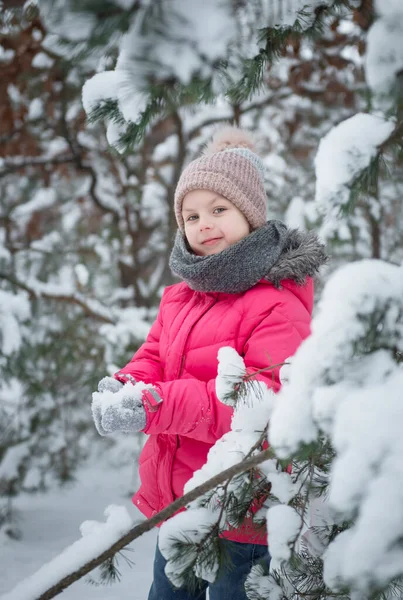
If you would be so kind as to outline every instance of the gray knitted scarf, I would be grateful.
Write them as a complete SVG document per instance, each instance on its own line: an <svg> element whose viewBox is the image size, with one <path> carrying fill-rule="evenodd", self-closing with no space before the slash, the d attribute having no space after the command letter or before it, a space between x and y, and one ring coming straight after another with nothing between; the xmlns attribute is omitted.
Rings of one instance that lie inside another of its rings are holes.
<svg viewBox="0 0 403 600"><path fill-rule="evenodd" d="M205 256L199 256L192 253L184 236L178 231L170 258L169 264L173 274L184 280L195 291L209 292L240 293L249 289L264 277L278 287L283 279L292 279L302 286L308 276L314 276L327 259L323 245L313 233L305 233L287 228L281 221L272 220L235 244L216 254Z"/></svg>

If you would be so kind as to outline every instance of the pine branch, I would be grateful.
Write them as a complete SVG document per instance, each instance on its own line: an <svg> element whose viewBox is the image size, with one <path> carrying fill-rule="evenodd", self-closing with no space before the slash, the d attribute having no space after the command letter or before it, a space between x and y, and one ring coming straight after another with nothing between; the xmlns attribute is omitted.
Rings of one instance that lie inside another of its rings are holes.
<svg viewBox="0 0 403 600"><path fill-rule="evenodd" d="M168 506L151 518L132 528L128 533L113 544L110 548L75 571L66 576L42 594L35 600L49 600L61 593L74 582L80 579L130 543L157 525L173 516L176 512L226 480L246 471L268 460L273 458L273 451L269 448L250 458L240 462L220 473L176 500Z"/></svg>
<svg viewBox="0 0 403 600"><path fill-rule="evenodd" d="M106 0L70 0L68 10L76 13L78 17L84 17L89 16L94 22L88 39L78 43L67 38L59 37L59 45L69 57L73 53L75 60L82 60L103 49L110 47L113 40L118 38L118 36L127 32L142 4L139 0L133 0L131 7L123 8L116 3Z"/></svg>
<svg viewBox="0 0 403 600"><path fill-rule="evenodd" d="M227 90L226 95L232 102L239 103L249 98L259 91L264 83L264 75L267 68L285 54L288 45L291 41L295 42L303 38L315 40L324 33L327 17L342 9L353 11L348 0L337 0L332 7L324 3L315 8L315 16L311 25L306 26L306 18L309 14L303 9L297 12L295 21L292 26L272 26L260 29L258 33L258 43L264 45L253 58L243 60L243 73L240 79ZM225 69L225 64L221 67Z"/></svg>
<svg viewBox="0 0 403 600"><path fill-rule="evenodd" d="M400 122L391 134L383 143L378 146L378 150L376 154L372 159L367 167L360 172L350 185L350 194L348 202L344 205L340 207L341 216L345 217L352 214L358 203L360 197L365 196L369 196L378 197L378 192L379 180L381 176L390 177L387 164L384 155L387 151L396 148L400 149L403 148L403 122Z"/></svg>

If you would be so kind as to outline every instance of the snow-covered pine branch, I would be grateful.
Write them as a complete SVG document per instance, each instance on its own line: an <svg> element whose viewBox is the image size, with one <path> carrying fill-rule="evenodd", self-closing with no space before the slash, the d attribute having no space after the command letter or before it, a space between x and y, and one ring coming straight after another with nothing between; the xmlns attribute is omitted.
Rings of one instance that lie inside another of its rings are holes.
<svg viewBox="0 0 403 600"><path fill-rule="evenodd" d="M246 525L253 528L265 539L265 520L263 516L268 505L281 501L286 503L295 492L289 474L284 472L274 459L269 459L256 470L247 472L226 481L188 505L186 510L164 523L160 530L159 547L167 561L166 572L174 585L178 587L192 585L194 577L213 582L225 557L222 553L220 538L226 531ZM259 454L264 444L269 419L273 409L275 394L262 382L248 378L243 360L232 347L224 347L219 350L218 357L219 362L216 383L217 396L223 402L235 407L230 429L210 450L205 465L197 471L185 486L186 494L237 462Z"/></svg>
<svg viewBox="0 0 403 600"><path fill-rule="evenodd" d="M316 182L315 200L319 213L325 218L320 230L321 236L327 239L333 238L344 241L350 237L354 244L354 229L362 239L372 237L369 256L376 258L386 258L381 237L383 215L388 211L388 187L395 183L394 154L401 146L402 135L401 84L403 61L402 39L403 27L403 3L391 0L375 0L376 17L367 35L364 59L364 70L370 98L366 113L360 112L334 126L321 140L315 160Z"/></svg>
<svg viewBox="0 0 403 600"><path fill-rule="evenodd" d="M403 28L403 4L397 0L374 0L375 8L378 18L371 27L368 33L365 60L365 70L367 82L375 96L376 100L384 108L390 108L396 98L397 79L401 76L403 68L403 49L401 41L401 35Z"/></svg>
<svg viewBox="0 0 403 600"><path fill-rule="evenodd" d="M91 121L105 120L108 124L108 142L124 153L139 142L151 121L174 103L177 106L209 102L221 96L238 105L250 99L253 94L258 93L263 83L266 65L278 58L287 46L291 35L297 39L320 32L326 24L326 17L331 14L335 5L349 14L354 8L348 0L317 0L308 3L302 0L262 0L237 6L230 0L207 0L202 3L196 0L163 2L157 1L138 6L135 11L128 15L128 28L119 45L119 56L114 69L99 72L86 82L83 88L83 105Z"/></svg>
<svg viewBox="0 0 403 600"><path fill-rule="evenodd" d="M106 519L104 523L93 521L86 521L81 524L80 529L82 537L62 552L48 563L43 565L36 573L19 583L14 589L2 596L0 600L34 600L45 597L50 598L57 594L47 595L47 590L56 586L59 582L80 569L87 563L106 551L112 546L132 528L133 523L125 507L111 505L106 508L104 512ZM62 592L62 587L56 593Z"/></svg>
<svg viewBox="0 0 403 600"><path fill-rule="evenodd" d="M105 511L108 521L104 524L93 521L82 524L84 540L79 540L64 550L62 554L56 557L31 576L16 586L13 590L2 596L0 600L49 600L59 594L65 589L113 556L128 545L132 541L153 528L163 521L169 518L195 500L217 486L271 459L271 449L266 449L252 456L233 465L224 471L219 473L199 486L194 488L152 517L136 525L120 538L118 533L129 528L129 520L126 509L117 506L112 508L108 507ZM68 569L60 557L67 557ZM111 546L111 538L115 540Z"/></svg>
<svg viewBox="0 0 403 600"><path fill-rule="evenodd" d="M31 313L29 302L25 292L21 292L17 294L6 291L0 290L0 356L8 356L19 349L21 347L23 336L21 329L21 324L29 318Z"/></svg>
<svg viewBox="0 0 403 600"><path fill-rule="evenodd" d="M362 191L362 183L363 173L369 170L374 162L379 159L380 148L393 133L396 127L396 121L364 113L358 113L332 128L321 140L315 160L316 180L316 196L315 200L321 213L325 216L325 223L322 227L321 233L324 237L328 237L338 225L338 221L343 214L351 210L352 200L356 184L360 183L360 191Z"/></svg>
<svg viewBox="0 0 403 600"><path fill-rule="evenodd" d="M403 350L403 268L380 261L366 260L347 265L334 273L324 289L318 313L313 322L312 334L300 347L293 359L289 383L281 391L271 418L269 440L280 458L313 455L321 438L327 437L336 454L329 472L328 502L335 525L340 530L329 529L323 550L323 579L329 594L348 589L360 595L376 594L403 575L403 477L401 468L403 416L401 393L403 386L402 356ZM342 523L349 523L344 532Z"/></svg>

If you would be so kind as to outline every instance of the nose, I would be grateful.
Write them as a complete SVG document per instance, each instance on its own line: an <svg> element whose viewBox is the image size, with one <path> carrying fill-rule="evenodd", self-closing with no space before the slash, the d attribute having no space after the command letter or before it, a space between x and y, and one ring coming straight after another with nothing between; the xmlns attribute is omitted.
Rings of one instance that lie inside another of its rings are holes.
<svg viewBox="0 0 403 600"><path fill-rule="evenodd" d="M208 230L212 228L212 226L211 219L207 216L200 216L199 219L199 227L200 231Z"/></svg>

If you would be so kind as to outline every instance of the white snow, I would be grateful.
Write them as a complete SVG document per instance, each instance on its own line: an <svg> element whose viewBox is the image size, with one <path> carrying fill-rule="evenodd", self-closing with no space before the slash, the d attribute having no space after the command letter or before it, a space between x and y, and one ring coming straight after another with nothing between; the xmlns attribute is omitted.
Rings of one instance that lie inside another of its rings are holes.
<svg viewBox="0 0 403 600"><path fill-rule="evenodd" d="M315 199L322 212L330 218L336 217L341 208L348 203L350 195L350 187L355 178L368 166L377 153L379 147L391 134L395 127L394 121L385 119L381 117L364 113L358 113L334 127L321 139L315 161L316 183L316 194Z"/></svg>
<svg viewBox="0 0 403 600"><path fill-rule="evenodd" d="M271 483L271 494L275 496L281 503L286 504L294 497L297 491L297 484L292 481L290 474L278 469L277 460L271 459L264 462L258 467Z"/></svg>
<svg viewBox="0 0 403 600"><path fill-rule="evenodd" d="M19 219L23 218L25 220L31 217L32 213L44 210L54 205L57 200L56 192L51 188L41 188L36 191L31 199L23 204L20 204L16 206L12 214L14 218Z"/></svg>
<svg viewBox="0 0 403 600"><path fill-rule="evenodd" d="M19 541L10 539L4 533L0 538L0 553L2 557L0 584L0 600L34 599L39 595L34 593L51 586L57 574L48 567L41 569L44 563L57 567L59 574L65 571L69 565L73 567L86 557L84 553L95 554L111 541L143 518L132 503L128 494L130 484L132 467L109 463L108 452L78 471L76 484L43 494L23 494L14 501L20 517L19 523L24 537ZM134 563L131 567L119 556L118 567L122 580L111 585L90 585L88 576L71 585L62 594L66 600L145 600L152 578L152 565L154 556L157 530L153 530L131 543L123 554ZM120 505L117 509L113 509L106 521L102 516L107 506L116 503ZM30 581L37 581L35 588L27 587ZM80 540L80 524L86 535ZM98 578L96 571L88 575L94 579ZM59 555L65 547L67 553ZM56 562L51 561L57 556Z"/></svg>
<svg viewBox="0 0 403 600"><path fill-rule="evenodd" d="M47 157L50 158L67 151L69 148L68 143L66 139L60 136L61 137L55 137L44 144L44 149Z"/></svg>
<svg viewBox="0 0 403 600"><path fill-rule="evenodd" d="M53 35L59 36L74 42L87 41L96 22L96 18L88 12L77 12L63 8L63 1L57 0L54 2L49 2L42 0L38 4L41 18L47 30Z"/></svg>
<svg viewBox="0 0 403 600"><path fill-rule="evenodd" d="M82 110L81 102L77 101L73 102L71 102L67 109L66 114L66 119L68 122L73 120L78 117L80 113Z"/></svg>
<svg viewBox="0 0 403 600"><path fill-rule="evenodd" d="M117 350L123 347L129 347L131 343L145 340L150 328L150 324L147 320L147 312L145 308L129 307L118 310L120 311L116 314L116 321L112 324L104 324L100 326L100 333L105 344L106 352L106 362L112 361L112 356L116 356Z"/></svg>
<svg viewBox="0 0 403 600"><path fill-rule="evenodd" d="M307 29L311 26L315 18L315 9L320 5L331 6L335 0L312 0L308 3L307 0L265 0L262 4L262 28L264 21L266 26L292 26L295 22L297 18L299 18L302 28Z"/></svg>
<svg viewBox="0 0 403 600"><path fill-rule="evenodd" d="M156 146L153 152L152 159L153 163L163 161L176 156L178 152L178 137L175 135L171 135L163 139L165 140Z"/></svg>
<svg viewBox="0 0 403 600"><path fill-rule="evenodd" d="M288 560L291 555L291 546L297 539L301 523L301 519L297 512L292 507L281 504L281 505L270 507L267 512L268 543L270 556L271 556L270 571L279 570L283 562Z"/></svg>
<svg viewBox="0 0 403 600"><path fill-rule="evenodd" d="M11 62L15 55L15 51L11 49L7 49L7 51L1 44L0 46L0 62L3 63Z"/></svg>
<svg viewBox="0 0 403 600"><path fill-rule="evenodd" d="M371 585L383 586L402 573L403 549L400 544L403 532L403 471L401 461L403 453L403 406L402 402L403 374L401 370L388 375L382 383L350 393L337 412L334 427L333 440L338 456L332 471L329 500L330 505L336 513L346 516L360 513L348 534L336 539L325 556L325 581L333 588L341 581L361 590L369 589Z"/></svg>
<svg viewBox="0 0 403 600"><path fill-rule="evenodd" d="M110 407L122 406L122 404L126 398L132 398L137 399L141 402L142 393L145 389L149 389L151 386L142 382L138 382L134 385L128 381L118 392L107 391L101 392L94 392L92 396L92 401L93 405L98 405L103 412ZM123 412L128 409L122 408Z"/></svg>
<svg viewBox="0 0 403 600"><path fill-rule="evenodd" d="M28 319L30 315L30 304L26 293L22 292L15 294L0 290L0 337L1 351L5 356L9 356L20 348L22 341L22 335L20 327L20 323Z"/></svg>
<svg viewBox="0 0 403 600"><path fill-rule="evenodd" d="M74 271L77 278L78 283L82 286L86 286L88 284L89 278L89 272L86 266L82 263L81 263L74 266Z"/></svg>
<svg viewBox="0 0 403 600"><path fill-rule="evenodd" d="M306 227L306 202L299 196L294 196L291 200L284 217L284 221L288 227L293 228L299 228L305 231Z"/></svg>
<svg viewBox="0 0 403 600"><path fill-rule="evenodd" d="M32 37L35 41L39 41L42 40L43 36L42 30L35 28L32 30ZM34 3L29 3L32 4Z"/></svg>
<svg viewBox="0 0 403 600"><path fill-rule="evenodd" d="M377 260L363 260L343 267L334 273L326 285L312 327L312 334L300 347L293 358L288 384L280 390L270 422L269 439L278 456L285 458L296 452L301 444L315 441L321 433L327 435L337 454L331 467L328 505L337 521L355 519L349 531L336 537L324 554L324 570L326 583L335 591L347 585L365 596L374 586L381 587L402 573L403 551L400 541L403 536L403 470L401 464L403 449L403 406L401 400L403 385L403 371L392 357L393 350L403 351L403 268ZM371 337L373 314L378 321L375 338L380 348L368 353Z"/></svg>
<svg viewBox="0 0 403 600"><path fill-rule="evenodd" d="M0 466L0 480L7 481L11 481L18 476L18 468L22 460L29 455L29 447L27 442L23 442L14 446L8 447L3 457ZM3 395L4 393L3 389L1 395Z"/></svg>
<svg viewBox="0 0 403 600"><path fill-rule="evenodd" d="M112 121L110 121L107 126L106 132L106 136L108 143L112 146L116 146L120 138L126 129L121 125Z"/></svg>
<svg viewBox="0 0 403 600"><path fill-rule="evenodd" d="M385 95L391 92L396 81L396 75L403 70L403 47L402 40L403 18L403 3L398 0L377 0L375 3L375 9L379 16L369 30L367 38L367 47L365 57L365 69L366 79L373 92L381 95Z"/></svg>
<svg viewBox="0 0 403 600"><path fill-rule="evenodd" d="M43 115L44 109L44 103L42 99L40 98L34 98L30 103L28 113L28 119L30 120L34 120L39 118Z"/></svg>
<svg viewBox="0 0 403 600"><path fill-rule="evenodd" d="M243 460L259 442L272 412L275 395L262 381L255 381L247 387L245 395L235 405L230 431L222 436L209 451L206 463L192 477L185 485L184 493L188 492L222 471ZM220 502L220 498L224 492L222 487L217 489L213 497L209 497L208 508L201 506L202 498L192 502L187 508L186 513L179 513L161 528L161 535L164 535L165 555L168 561L166 571L174 583L180 585L183 571L192 561L193 553L197 550L196 546L190 546L187 561L178 567L178 557L175 553L175 539L191 539L195 542L200 541L199 535L205 535L212 526L219 521L219 527L222 532L231 523L229 515ZM224 392L224 402L228 389L224 381L227 374L229 387L233 386L234 380L239 381L245 372L245 366L242 359L232 347L224 347L219 350L218 379L222 380L218 387ZM219 564L211 560L203 561L201 557L193 568L194 572L208 581L214 581ZM236 494L244 482L242 476L232 480L227 487L227 492ZM269 481L278 477L276 468L266 466L265 473ZM278 490L285 493L285 486L279 483ZM255 448L254 453L259 452L259 448Z"/></svg>
<svg viewBox="0 0 403 600"><path fill-rule="evenodd" d="M218 3L214 0L206 0L202 3L197 0L189 0L185 3L181 0L172 0L169 7L168 26L168 31L162 36L149 35L148 40L142 37L139 28L141 21L141 15L137 20L123 41L121 48L122 53L118 60L117 69L124 69L131 73L133 90L141 91L149 73L147 67L142 67L136 63L136 58L147 50L149 60L155 61L153 72L159 78L163 79L174 76L180 81L185 84L189 83L193 74L198 71L203 75L209 74L209 64L225 55L229 44L234 34L235 24L231 11L231 7L226 2ZM135 75L140 80L135 82Z"/></svg>
<svg viewBox="0 0 403 600"><path fill-rule="evenodd" d="M104 99L116 99L121 113L127 122L136 122L149 101L148 92L150 73L160 81L174 77L184 84L189 83L193 75L197 73L203 77L210 75L212 63L225 55L235 31L235 24L231 9L227 3L218 3L214 0L204 0L203 4L195 0L189 0L185 3L180 0L171 0L167 25L164 35L154 33L149 30L147 36L142 36L142 24L146 16L147 6L141 7L131 27L120 43L120 51L115 70L98 73L85 83L83 90L83 105L87 114ZM111 142L116 142L116 130L109 128L108 137ZM138 58L143 54L147 56L148 64Z"/></svg>
<svg viewBox="0 0 403 600"><path fill-rule="evenodd" d="M123 82L123 74L115 71L108 71L96 74L83 85L82 96L83 106L87 114L90 114L91 112L97 105L102 100L114 99L116 96L116 89L119 83Z"/></svg>
<svg viewBox="0 0 403 600"><path fill-rule="evenodd" d="M274 580L270 575L264 575L264 568L259 564L253 566L250 573L247 578L245 586L246 591L254 592L257 596L252 596L260 599L267 598L271 600L281 600L284 596L282 589Z"/></svg>
<svg viewBox="0 0 403 600"><path fill-rule="evenodd" d="M252 385L248 387L246 396L236 405L231 425L231 431L227 433L210 449L207 461L200 470L196 471L193 476L185 485L185 493L200 485L215 475L241 461L260 438L272 412L275 394L262 382L254 381Z"/></svg>
<svg viewBox="0 0 403 600"><path fill-rule="evenodd" d="M312 335L302 343L293 358L289 383L280 390L272 417L269 438L279 456L286 458L298 449L299 444L316 440L317 429L314 419L315 393L323 398L323 388L330 388L328 393L332 393L333 386L341 382L353 367L351 363L354 354L353 345L365 335L366 329L364 318L377 308L391 303L386 316L385 327L396 328L396 315L394 310L398 297L403 298L403 283L402 268L376 260L363 260L343 266L329 278L319 303L318 312L312 324ZM353 374L360 380L368 377L372 370L368 369L363 373L354 369ZM320 425L326 424L326 419L321 419ZM337 406L335 401L332 406Z"/></svg>
<svg viewBox="0 0 403 600"><path fill-rule="evenodd" d="M22 581L8 594L2 595L2 600L35 600L48 589L59 582L63 578L79 569L90 560L98 556L129 531L133 524L126 507L110 505L105 510L106 522L85 521L80 527L82 538L63 550L57 557L45 564L33 575Z"/></svg>
<svg viewBox="0 0 403 600"><path fill-rule="evenodd" d="M43 52L36 53L32 61L32 65L34 68L41 69L49 69L53 66L54 62L54 59L50 57L47 53Z"/></svg>
<svg viewBox="0 0 403 600"><path fill-rule="evenodd" d="M22 98L21 94L18 88L18 87L13 84L10 83L7 87L7 92L9 97L11 101L17 105L21 102Z"/></svg>
<svg viewBox="0 0 403 600"><path fill-rule="evenodd" d="M208 569L201 563L200 558L196 544L200 543L208 534L211 529L216 523L218 518L218 514L206 508L199 507L179 514L164 523L161 528L158 542L161 553L168 562L165 568L165 572L173 584L177 587L181 587L184 582L184 572L193 562L195 565L194 571L197 577L200 577L207 581L214 582L219 565L215 563ZM177 540L181 541L189 544L187 552L179 558L176 552L176 547Z"/></svg>
<svg viewBox="0 0 403 600"><path fill-rule="evenodd" d="M246 373L244 362L237 352L232 347L221 347L218 352L218 373L216 379L216 393L221 402L231 405L234 401L229 397L234 394L234 389L236 385L242 383L244 377Z"/></svg>

